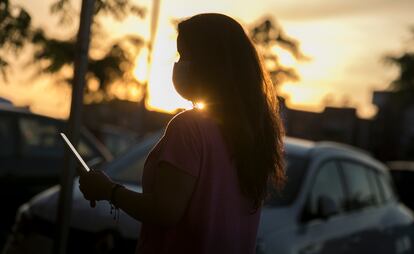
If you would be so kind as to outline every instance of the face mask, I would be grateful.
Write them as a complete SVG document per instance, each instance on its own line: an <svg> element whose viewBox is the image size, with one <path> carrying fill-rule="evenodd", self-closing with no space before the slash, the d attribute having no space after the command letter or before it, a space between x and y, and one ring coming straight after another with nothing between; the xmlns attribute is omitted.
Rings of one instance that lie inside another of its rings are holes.
<svg viewBox="0 0 414 254"><path fill-rule="evenodd" d="M173 83L176 90L180 95L186 99L191 101L195 99L194 96L194 73L192 72L191 65L191 61L179 61L174 64L172 78Z"/></svg>

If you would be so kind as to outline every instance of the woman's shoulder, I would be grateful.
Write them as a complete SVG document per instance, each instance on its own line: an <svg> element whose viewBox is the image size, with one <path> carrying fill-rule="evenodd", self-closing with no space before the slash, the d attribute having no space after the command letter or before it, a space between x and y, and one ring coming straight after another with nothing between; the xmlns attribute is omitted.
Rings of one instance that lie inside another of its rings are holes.
<svg viewBox="0 0 414 254"><path fill-rule="evenodd" d="M169 124L185 125L194 124L195 124L201 121L205 116L200 110L196 109L188 109L190 110L185 110L176 114L170 121Z"/></svg>
<svg viewBox="0 0 414 254"><path fill-rule="evenodd" d="M167 129L181 130L185 131L186 130L193 130L198 132L202 132L213 129L217 127L217 123L212 117L208 115L208 113L203 111L199 109L194 108L194 109L185 110L175 115L169 122L167 126Z"/></svg>

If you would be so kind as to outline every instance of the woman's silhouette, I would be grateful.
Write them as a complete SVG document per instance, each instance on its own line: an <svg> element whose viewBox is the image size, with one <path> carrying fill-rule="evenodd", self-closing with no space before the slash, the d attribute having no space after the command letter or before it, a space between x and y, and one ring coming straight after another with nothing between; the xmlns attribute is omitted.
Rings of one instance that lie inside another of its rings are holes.
<svg viewBox="0 0 414 254"><path fill-rule="evenodd" d="M227 16L220 14L200 14L179 23L178 28L177 48L181 59L174 65L173 80L176 90L185 98L193 102L204 102L205 108L188 110L178 114L169 123L164 135L148 156L144 167L143 184L143 193L137 193L111 181L103 172L93 171L80 177L80 187L86 199L90 200L92 205L97 200L108 200L115 206L143 223L136 253L254 253L257 230L262 204L268 193L268 186L280 188L284 181L282 142L283 131L279 115L277 98L273 91L273 85L267 77L254 47L239 23Z"/></svg>

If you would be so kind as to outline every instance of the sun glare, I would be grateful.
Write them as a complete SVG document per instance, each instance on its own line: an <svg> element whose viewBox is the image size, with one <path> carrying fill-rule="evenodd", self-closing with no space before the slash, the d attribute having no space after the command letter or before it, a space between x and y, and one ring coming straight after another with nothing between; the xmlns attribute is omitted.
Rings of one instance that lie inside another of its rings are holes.
<svg viewBox="0 0 414 254"><path fill-rule="evenodd" d="M336 59L339 57L335 47L331 48L327 48L320 40L311 40L306 38L314 38L314 34L305 32L302 28L298 33L302 39L301 47L304 53L312 59L312 61L306 62L300 62L287 50L279 46L275 46L271 49L279 58L280 64L297 70L301 78L300 82L293 84L284 84L281 88L282 94L289 98L288 102L289 106L298 107L305 109L319 111L323 106L321 100L327 92L327 88L320 84L326 79L327 75L337 75ZM160 26L156 40L153 48L152 57L153 60L150 67L149 76L147 61L148 51L142 52L137 59L135 74L140 81L148 79L148 100L145 102L149 109L167 112L173 112L178 108L184 108L189 109L193 107L192 103L182 98L175 90L171 79L172 75L172 66L177 59L176 42L176 38L177 34L175 28L171 25ZM198 102L195 106L200 109L205 108L205 104Z"/></svg>
<svg viewBox="0 0 414 254"><path fill-rule="evenodd" d="M155 43L152 58L153 60L151 64L148 91L148 100L146 104L149 109L172 112L179 108L184 108L188 109L192 107L192 103L184 99L178 94L174 88L172 81L172 67L177 58L176 41L176 31L174 27L170 25L171 26L161 26Z"/></svg>
<svg viewBox="0 0 414 254"><path fill-rule="evenodd" d="M199 102L195 103L195 108L200 109L201 110L205 108L205 104L202 102Z"/></svg>

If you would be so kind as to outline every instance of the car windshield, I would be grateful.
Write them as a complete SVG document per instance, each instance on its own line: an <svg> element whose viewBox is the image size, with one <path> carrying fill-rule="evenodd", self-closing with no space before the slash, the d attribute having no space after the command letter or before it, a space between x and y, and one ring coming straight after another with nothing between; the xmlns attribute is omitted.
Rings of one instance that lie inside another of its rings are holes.
<svg viewBox="0 0 414 254"><path fill-rule="evenodd" d="M149 153L161 137L163 132L161 131L147 137L133 147L127 152L121 156L109 163L105 169L108 175L114 180L119 182L141 184L141 179L145 161ZM296 197L303 180L303 177L306 170L307 162L307 156L292 154L287 149L286 164L286 172L288 179L286 184L283 190L280 194L276 194L276 191L272 190L271 193L271 197L266 203L267 205L276 206L281 206L290 204Z"/></svg>
<svg viewBox="0 0 414 254"><path fill-rule="evenodd" d="M105 172L114 180L120 182L125 182L130 183L141 184L141 179L145 161L148 155L151 150L156 144L161 137L164 132L160 131L149 135L134 146L131 147L128 151L112 161L104 168Z"/></svg>

